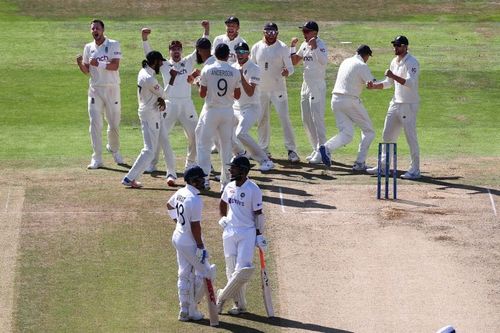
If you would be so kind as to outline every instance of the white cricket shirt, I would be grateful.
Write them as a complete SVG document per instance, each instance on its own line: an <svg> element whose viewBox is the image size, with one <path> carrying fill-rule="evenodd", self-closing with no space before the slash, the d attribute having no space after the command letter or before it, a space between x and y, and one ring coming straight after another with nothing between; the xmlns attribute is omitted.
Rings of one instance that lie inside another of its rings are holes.
<svg viewBox="0 0 500 333"><path fill-rule="evenodd" d="M239 71L224 61L216 60L212 65L205 65L201 72L200 79L200 85L207 86L207 94L205 98L205 105L210 108L232 108L234 101L233 93L235 89L240 87L239 81L240 79L240 75Z"/></svg>
<svg viewBox="0 0 500 333"><path fill-rule="evenodd" d="M369 68L360 55L357 54L344 60L339 67L336 81L332 93L353 96L359 98L359 97L366 85L367 81L374 81L374 78Z"/></svg>
<svg viewBox="0 0 500 333"><path fill-rule="evenodd" d="M303 74L303 78L306 83L312 83L325 80L325 76L328 59L327 49L324 42L318 37L316 39L317 48L313 50L309 45L308 42L304 41L297 52L298 56L302 57L304 67Z"/></svg>
<svg viewBox="0 0 500 333"><path fill-rule="evenodd" d="M399 84L392 79L387 78L383 81L384 89L390 88L394 83L395 89L393 99L395 103L418 103L419 101L418 85L419 69L419 62L411 55L408 52L400 62L396 56L391 62L390 69L394 74L403 78L406 80L404 85Z"/></svg>
<svg viewBox="0 0 500 333"><path fill-rule="evenodd" d="M137 83L138 87L138 92L139 112L158 112L158 106L157 102L159 97L166 99L166 93L158 82L155 76L155 71L151 67L147 66L139 71Z"/></svg>
<svg viewBox="0 0 500 333"><path fill-rule="evenodd" d="M225 33L224 35L220 35L215 37L213 42L212 45L211 53L215 55L215 50L216 46L222 43L229 45L230 53L227 63L232 64L237 63L237 59L236 54L234 49L236 45L242 42L246 43L246 41L238 35L237 37L232 40L230 40L228 36Z"/></svg>
<svg viewBox="0 0 500 333"><path fill-rule="evenodd" d="M255 221L254 212L263 209L262 197L262 193L259 187L254 182L248 179L242 184L241 188L237 186L235 181L230 182L225 188L223 193L221 199L228 204L228 213L227 211L228 226L239 228L255 228Z"/></svg>
<svg viewBox="0 0 500 333"><path fill-rule="evenodd" d="M253 96L248 96L244 90L243 86L241 82L241 75L240 73L241 96L239 100L235 100L234 104L241 106L252 104L256 104L260 105L260 93L259 89L260 79L260 70L258 66L249 59L246 63L242 66L238 63L231 65L238 70L242 69L245 80L250 84L256 84Z"/></svg>
<svg viewBox="0 0 500 333"><path fill-rule="evenodd" d="M286 91L286 78L281 75L282 69L287 68L290 76L294 71L290 56L290 48L278 39L273 45L267 45L263 39L252 46L251 53L251 60L258 65L261 71L261 83L260 87L261 91L271 92Z"/></svg>
<svg viewBox="0 0 500 333"><path fill-rule="evenodd" d="M95 58L100 62L110 63L111 59L121 59L122 55L120 45L118 41L106 38L103 43L98 47L94 41L85 45L83 53L83 63L89 66L91 58ZM99 86L120 85L120 80L119 71L109 70L90 65L89 68L90 74L90 78L89 82L91 86Z"/></svg>
<svg viewBox="0 0 500 333"><path fill-rule="evenodd" d="M170 69L175 69L178 73L174 81L174 85L168 88L167 99L178 98L191 98L191 84L187 82L187 77L193 70L196 60L196 53L194 52L183 58L178 62L175 62L171 59L164 62L160 69L162 76L165 89L166 89L171 77L170 74ZM150 46L148 41L143 41L143 45L145 54L153 50Z"/></svg>
<svg viewBox="0 0 500 333"><path fill-rule="evenodd" d="M177 210L177 222L173 237L180 243L184 245L196 245L191 229L191 222L201 222L202 214L203 202L199 195L200 191L191 185L187 184L186 186L176 191L168 201L169 204Z"/></svg>

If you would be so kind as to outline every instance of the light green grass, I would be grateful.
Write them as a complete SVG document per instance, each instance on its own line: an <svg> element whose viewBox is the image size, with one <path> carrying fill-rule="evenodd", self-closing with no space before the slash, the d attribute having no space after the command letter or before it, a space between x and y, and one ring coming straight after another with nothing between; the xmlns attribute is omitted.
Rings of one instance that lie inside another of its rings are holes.
<svg viewBox="0 0 500 333"><path fill-rule="evenodd" d="M241 17L242 34L251 45L260 39L263 22L272 18L279 23L281 39L288 43L291 37L299 35L298 24L309 18L318 19L321 29L320 34L334 54L352 54L359 43L368 43L375 52L369 63L375 76L381 78L392 57L391 39L398 34L406 34L410 40L411 52L419 59L422 71L420 85L422 100L418 123L422 160L443 160L465 156L499 156L500 92L500 29L498 4L482 1L424 1L371 3L366 1L347 6L341 1L294 2L290 1L233 1L230 9L225 1L214 1L202 6L190 1L181 2L182 10L170 11L170 2L147 1L133 10L116 2L76 1L17 1L18 7L11 2L0 1L0 28L3 34L0 40L0 111L0 161L3 170L17 169L28 184L18 270L15 331L52 332L199 331L206 327L193 324L179 324L176 319L176 261L169 239L174 227L165 221L164 204L171 191L116 192L122 172L87 173L83 168L90 158L86 97L87 79L77 68L74 58L91 39L88 26L90 19L98 15L104 19L109 37L120 40L124 56L121 66L122 116L121 139L124 157L131 162L141 149L142 139L138 121L135 81L143 56L139 30L144 25L152 27L151 45L165 53L168 41L175 38L183 41L187 54L201 32L200 18L212 18L212 37L223 32L223 19L231 13ZM299 98L302 71L300 66L288 82L290 110L300 155L304 157L311 151L300 121ZM376 142L380 140L385 114L393 90L363 92L363 99L376 128ZM228 323L224 330L237 332L276 331L277 327L268 323L226 317L221 320ZM224 274L219 230L211 225L205 230L221 278ZM275 156L284 157L283 139L277 117L273 111L272 121L273 133L271 148ZM359 135L353 143L334 153L337 161L349 163L354 159ZM248 294L255 313L264 314L256 276ZM185 140L180 128L176 127L171 140L178 156L183 157ZM327 132L330 137L337 133L334 118L328 106L326 113ZM332 89L338 65L330 64L328 70L328 91ZM206 208L206 221L215 222L217 214L213 206ZM400 140L400 160L409 155L403 135ZM146 4L159 4L159 10L152 15L144 10ZM78 210L95 211L95 215L63 213ZM197 109L201 109L202 101L193 93ZM375 158L376 145L370 151L371 161ZM53 218L42 212L55 212Z"/></svg>

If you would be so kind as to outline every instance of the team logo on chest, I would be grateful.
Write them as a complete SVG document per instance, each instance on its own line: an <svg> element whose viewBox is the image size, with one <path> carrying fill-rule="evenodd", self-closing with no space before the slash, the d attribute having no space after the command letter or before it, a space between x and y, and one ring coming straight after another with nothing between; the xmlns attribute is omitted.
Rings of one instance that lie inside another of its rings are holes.
<svg viewBox="0 0 500 333"><path fill-rule="evenodd" d="M245 193L241 193L240 196L242 198L246 197L245 196Z"/></svg>

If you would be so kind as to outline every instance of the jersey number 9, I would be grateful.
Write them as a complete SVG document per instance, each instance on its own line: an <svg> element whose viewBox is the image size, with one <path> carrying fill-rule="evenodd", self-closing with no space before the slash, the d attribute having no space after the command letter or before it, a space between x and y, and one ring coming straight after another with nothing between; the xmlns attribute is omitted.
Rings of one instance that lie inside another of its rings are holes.
<svg viewBox="0 0 500 333"><path fill-rule="evenodd" d="M227 92L227 82L224 78L218 80L217 85L219 91L217 93L218 96L221 97L225 96Z"/></svg>

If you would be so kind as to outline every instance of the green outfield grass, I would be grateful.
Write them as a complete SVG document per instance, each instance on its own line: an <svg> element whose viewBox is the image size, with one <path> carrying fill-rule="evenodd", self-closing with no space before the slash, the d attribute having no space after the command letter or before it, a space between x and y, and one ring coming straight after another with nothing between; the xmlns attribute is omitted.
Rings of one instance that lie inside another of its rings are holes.
<svg viewBox="0 0 500 333"><path fill-rule="evenodd" d="M144 26L152 27L151 45L165 53L168 41L175 38L183 41L187 54L201 33L200 19L207 17L212 20L211 37L224 33L223 19L234 13L241 18L241 34L251 45L260 39L263 23L272 18L280 26L280 38L288 44L292 36L301 36L298 24L308 19L319 20L321 35L335 59L328 67L328 91L332 89L339 61L354 52L359 43L369 44L375 52L369 64L375 76L381 79L393 56L390 40L400 33L409 36L411 51L421 63L420 91L422 100L418 121L422 161L472 157L500 156L500 79L500 5L485 1L410 1L400 6L400 1L377 2L363 1L350 7L339 1L232 1L229 9L226 1L215 1L202 6L192 1L183 1L175 11L160 2L145 1L141 7L129 8L118 2L46 1L0 1L0 71L0 142L0 171L11 174L14 168L24 175L27 186L16 281L15 331L52 332L199 331L208 327L177 322L176 269L175 254L169 241L173 226L167 222L163 208L170 190L124 192L118 186L122 173L95 173L94 182L81 184L80 180L89 176L85 168L91 156L86 97L88 79L77 68L75 57L91 39L88 22L97 16L105 20L107 36L121 42L124 57L121 63L122 122L121 133L122 152L127 162L133 162L142 146L142 137L137 116L136 77L143 55L139 29ZM311 151L300 120L299 97L302 68L288 80L290 112L300 155L304 157ZM381 140L384 117L393 90L364 92L362 97L376 129L376 142ZM264 320L249 321L225 316L225 330L236 332L272 332L280 329ZM212 223L205 230L219 270L219 277L224 276L220 232ZM281 131L277 116L273 111L272 153L280 158L285 156ZM351 164L359 143L357 136L353 143L335 153L335 161ZM185 138L177 126L170 139L178 156L183 157ZM259 314L264 315L256 278L248 296ZM336 134L335 120L328 106L326 115L328 137ZM400 139L400 161L409 155L403 134ZM215 207L206 207L208 219L216 220ZM151 14L143 9L146 3L158 9ZM192 91L197 108L201 109L202 101ZM375 160L376 148L374 144L370 151L371 162ZM81 210L89 212L84 214L70 214ZM54 220L47 216L56 211Z"/></svg>

